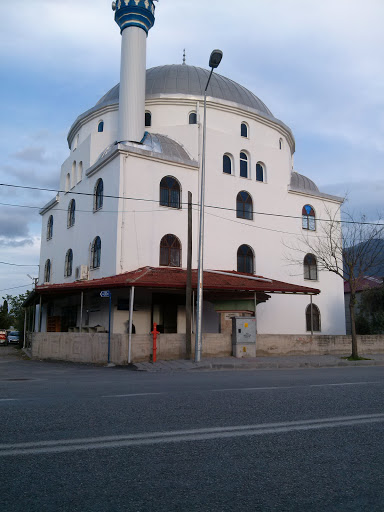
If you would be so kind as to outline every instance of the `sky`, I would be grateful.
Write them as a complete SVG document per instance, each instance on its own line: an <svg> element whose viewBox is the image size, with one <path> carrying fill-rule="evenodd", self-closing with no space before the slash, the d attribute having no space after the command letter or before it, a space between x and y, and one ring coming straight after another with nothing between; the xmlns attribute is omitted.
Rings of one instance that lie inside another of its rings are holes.
<svg viewBox="0 0 384 512"><path fill-rule="evenodd" d="M384 0L247 0L160 0L156 5L156 22L149 35L147 49L147 67L181 63L184 47L188 64L207 68L211 49L220 48L224 55L218 73L238 82L256 94L274 114L292 129L296 141L295 170L313 179L321 191L347 197L346 209L375 221L384 211L384 12ZM109 89L119 82L120 52L120 36L109 0L19 0L15 2L0 2L0 59L1 65L0 96L0 183L58 189L60 166L69 154L66 138L69 128L78 115L94 105ZM55 193L0 186L0 297L6 294L16 295L31 289L32 277L37 277L41 229L40 208L54 197Z"/></svg>

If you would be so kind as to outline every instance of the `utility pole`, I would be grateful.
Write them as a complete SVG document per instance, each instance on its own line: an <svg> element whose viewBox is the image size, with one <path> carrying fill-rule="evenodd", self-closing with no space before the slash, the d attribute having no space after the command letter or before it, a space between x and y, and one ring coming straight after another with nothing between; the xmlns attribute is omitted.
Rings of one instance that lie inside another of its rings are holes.
<svg viewBox="0 0 384 512"><path fill-rule="evenodd" d="M192 335L192 321L191 306L192 284L192 194L189 190L188 195L188 235L187 258L187 272L186 295L186 355L188 359L191 357L192 341L191 337Z"/></svg>

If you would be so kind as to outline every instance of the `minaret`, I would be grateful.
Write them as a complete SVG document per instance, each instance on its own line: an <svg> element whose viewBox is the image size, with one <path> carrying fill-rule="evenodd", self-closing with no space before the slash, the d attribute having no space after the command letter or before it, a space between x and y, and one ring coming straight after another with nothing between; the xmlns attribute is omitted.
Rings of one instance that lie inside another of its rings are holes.
<svg viewBox="0 0 384 512"><path fill-rule="evenodd" d="M112 8L115 12L115 21L119 25L122 37L119 103L119 114L118 141L128 141L139 142L143 139L145 128L145 100L146 78L146 38L155 21L155 9L153 0L119 0L112 3Z"/></svg>

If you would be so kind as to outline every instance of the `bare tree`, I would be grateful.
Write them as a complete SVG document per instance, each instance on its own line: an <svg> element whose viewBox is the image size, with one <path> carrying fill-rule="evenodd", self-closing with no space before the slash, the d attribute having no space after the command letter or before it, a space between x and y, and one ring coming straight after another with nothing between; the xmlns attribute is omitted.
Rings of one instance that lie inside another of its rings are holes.
<svg viewBox="0 0 384 512"><path fill-rule="evenodd" d="M302 234L297 241L296 245L284 244L291 250L311 253L316 257L318 270L324 270L334 273L349 284L351 294L349 308L351 321L352 339L352 359L359 359L358 353L355 318L356 294L360 280L365 276L374 274L377 268L384 265L384 246L382 238L384 237L384 224L379 221L368 223L364 215L357 219L352 214L344 213L340 221L340 207L335 212L326 207L324 219L317 219L318 228L316 234L311 229ZM303 264L303 259L299 260L297 256L293 257L291 255L287 257L290 262L296 264Z"/></svg>

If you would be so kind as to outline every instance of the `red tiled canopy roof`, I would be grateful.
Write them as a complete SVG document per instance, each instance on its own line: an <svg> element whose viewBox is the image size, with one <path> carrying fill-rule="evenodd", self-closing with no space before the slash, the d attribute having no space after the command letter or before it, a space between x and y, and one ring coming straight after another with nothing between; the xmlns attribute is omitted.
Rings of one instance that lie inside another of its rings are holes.
<svg viewBox="0 0 384 512"><path fill-rule="evenodd" d="M156 268L152 267L143 267L136 270L105 278L56 284L46 284L35 287L38 294L47 294L61 292L71 292L95 289L106 289L121 288L133 286L138 287L165 289L185 289L186 285L187 271L181 268L165 267ZM274 293L319 294L320 290L270 279L263 277L231 271L215 271L205 270L204 275L204 290L240 291ZM197 289L197 270L192 270L192 288Z"/></svg>

